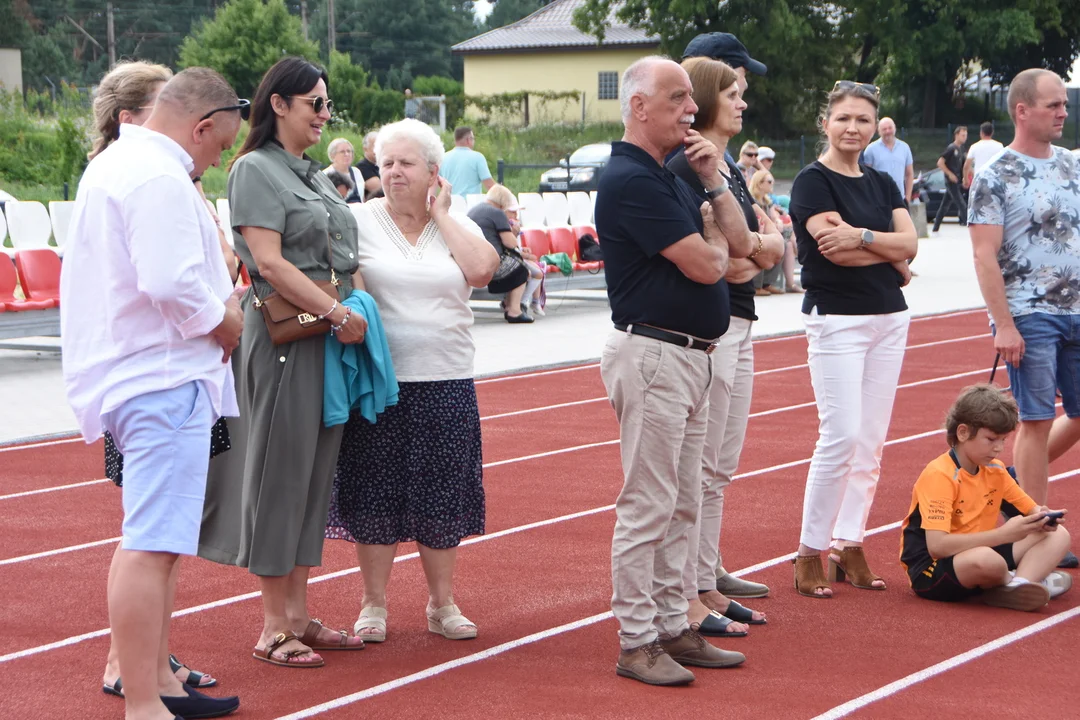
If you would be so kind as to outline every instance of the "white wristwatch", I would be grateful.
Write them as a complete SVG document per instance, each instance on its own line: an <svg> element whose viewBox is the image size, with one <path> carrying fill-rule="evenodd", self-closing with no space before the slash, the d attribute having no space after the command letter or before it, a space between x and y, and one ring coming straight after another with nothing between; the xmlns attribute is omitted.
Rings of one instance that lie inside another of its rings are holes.
<svg viewBox="0 0 1080 720"><path fill-rule="evenodd" d="M864 228L861 232L861 243L860 248L866 248L874 242L874 236L873 231Z"/></svg>

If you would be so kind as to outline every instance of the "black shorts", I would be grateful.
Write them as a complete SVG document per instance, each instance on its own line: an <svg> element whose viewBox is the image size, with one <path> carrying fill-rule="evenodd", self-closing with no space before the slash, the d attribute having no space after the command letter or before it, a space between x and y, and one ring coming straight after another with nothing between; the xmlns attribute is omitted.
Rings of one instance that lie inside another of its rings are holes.
<svg viewBox="0 0 1080 720"><path fill-rule="evenodd" d="M983 592L981 588L968 588L962 585L956 576L952 556L932 562L924 571L911 574L912 590L921 598L945 602L960 602ZM992 547L1006 562L1009 570L1015 570L1017 565L1014 559L1012 543Z"/></svg>
<svg viewBox="0 0 1080 720"><path fill-rule="evenodd" d="M516 288L525 285L529 278L529 271L524 265L520 265L506 276L506 277L490 282L487 289L491 294L502 294L507 293Z"/></svg>

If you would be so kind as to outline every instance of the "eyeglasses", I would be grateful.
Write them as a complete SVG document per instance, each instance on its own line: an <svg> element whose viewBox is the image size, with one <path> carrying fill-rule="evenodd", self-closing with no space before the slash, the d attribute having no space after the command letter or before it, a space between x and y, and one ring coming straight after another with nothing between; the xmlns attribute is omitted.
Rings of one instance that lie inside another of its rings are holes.
<svg viewBox="0 0 1080 720"><path fill-rule="evenodd" d="M742 154L748 157L756 158L759 154L756 152L745 152Z"/></svg>
<svg viewBox="0 0 1080 720"><path fill-rule="evenodd" d="M880 98L880 89L875 85L868 83L860 83L848 80L838 80L834 85L833 92L840 90L861 90L870 94L875 98Z"/></svg>
<svg viewBox="0 0 1080 720"><path fill-rule="evenodd" d="M289 96L299 99L311 102L313 109L316 114L320 114L325 107L330 114L333 114L333 101L327 98L320 96Z"/></svg>
<svg viewBox="0 0 1080 720"><path fill-rule="evenodd" d="M228 111L239 111L242 120L247 121L250 116L250 110L251 104L249 100L245 99L238 99L236 105L222 107L211 110L201 117L199 123L209 118L216 113Z"/></svg>

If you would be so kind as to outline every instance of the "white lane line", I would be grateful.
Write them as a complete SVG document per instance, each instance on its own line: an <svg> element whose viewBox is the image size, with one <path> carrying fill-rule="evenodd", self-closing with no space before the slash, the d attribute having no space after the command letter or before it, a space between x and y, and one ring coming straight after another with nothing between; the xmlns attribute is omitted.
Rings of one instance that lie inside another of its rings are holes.
<svg viewBox="0 0 1080 720"><path fill-rule="evenodd" d="M607 397L603 396L545 406L505 412L481 417L480 420L484 421L528 414L539 412L583 405L604 401L608 401Z"/></svg>
<svg viewBox="0 0 1080 720"><path fill-rule="evenodd" d="M121 538L118 537L90 542L58 549L40 552L22 556L0 560L0 566L11 565L57 555L100 546L118 542Z"/></svg>
<svg viewBox="0 0 1080 720"><path fill-rule="evenodd" d="M579 365L571 367L521 374L490 378L475 381L475 385L481 385L523 379L561 374L599 367L599 363L591 363L583 365Z"/></svg>
<svg viewBox="0 0 1080 720"><path fill-rule="evenodd" d="M73 489L107 482L107 479L97 479L83 482L34 490L26 491L5 495L0 495L0 501L42 494L64 490Z"/></svg>
<svg viewBox="0 0 1080 720"><path fill-rule="evenodd" d="M77 435L67 438L38 442L30 444L5 446L0 448L0 453L11 452L36 448L52 446L62 444L67 444L77 442L81 442L83 439L81 435Z"/></svg>
<svg viewBox="0 0 1080 720"><path fill-rule="evenodd" d="M1021 640L1044 631L1080 615L1080 605L998 638L959 655L954 656L845 703L817 716L811 720L839 720L873 703L893 695L917 684L996 651Z"/></svg>

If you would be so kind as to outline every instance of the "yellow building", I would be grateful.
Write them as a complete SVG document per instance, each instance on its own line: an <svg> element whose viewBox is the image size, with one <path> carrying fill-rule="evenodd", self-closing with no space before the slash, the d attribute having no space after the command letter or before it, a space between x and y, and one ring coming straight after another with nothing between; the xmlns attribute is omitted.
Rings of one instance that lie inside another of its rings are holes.
<svg viewBox="0 0 1080 720"><path fill-rule="evenodd" d="M546 100L531 96L526 109L502 120L526 123L620 121L619 86L622 73L636 59L657 52L659 40L612 17L602 43L573 26L573 12L583 4L585 0L555 0L542 9L510 25L490 31L453 46L451 51L464 57L464 88L466 95L491 95L514 92L576 92L577 99Z"/></svg>

